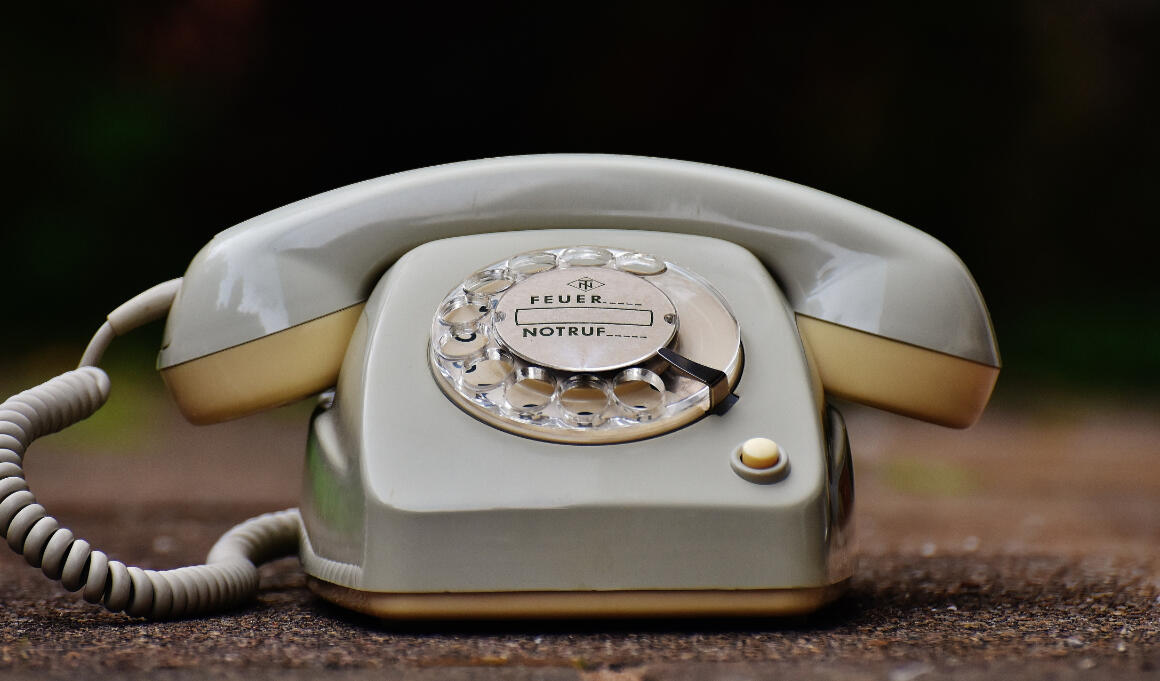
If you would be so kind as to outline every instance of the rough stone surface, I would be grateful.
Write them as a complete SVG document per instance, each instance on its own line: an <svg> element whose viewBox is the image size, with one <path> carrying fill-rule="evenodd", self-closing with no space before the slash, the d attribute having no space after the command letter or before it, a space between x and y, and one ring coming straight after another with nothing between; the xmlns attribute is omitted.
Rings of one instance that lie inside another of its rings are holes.
<svg viewBox="0 0 1160 681"><path fill-rule="evenodd" d="M216 617L169 623L146 623L98 610L50 583L5 548L0 561L0 677L8 679L109 677L175 679L221 678L448 679L847 679L1160 678L1160 465L1160 427L1152 413L1074 407L1051 413L1014 408L995 409L972 431L949 431L864 411L849 414L856 457L861 556L848 596L815 616L785 620L593 622L394 626L339 610L311 596L296 562L288 559L263 568L263 590L254 606ZM265 420L196 430L159 418L157 432L117 455L115 442L77 455L75 440L47 441L29 454L29 478L38 497L69 526L117 558L157 569L200 561L218 534L249 515L295 503L302 424L276 414Z"/></svg>

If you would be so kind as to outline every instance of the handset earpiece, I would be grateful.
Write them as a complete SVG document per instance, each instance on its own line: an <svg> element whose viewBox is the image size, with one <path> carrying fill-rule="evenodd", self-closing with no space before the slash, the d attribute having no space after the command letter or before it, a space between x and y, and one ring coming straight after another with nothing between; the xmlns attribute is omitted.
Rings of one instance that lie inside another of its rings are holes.
<svg viewBox="0 0 1160 681"><path fill-rule="evenodd" d="M809 356L815 364L826 394L945 426L963 428L975 424L988 402L998 377L1000 367L887 338L805 315L797 315L797 324L803 343L809 347Z"/></svg>
<svg viewBox="0 0 1160 681"><path fill-rule="evenodd" d="M184 362L160 367L160 373L180 409L189 421L196 424L215 423L290 403L326 389L336 382L344 355L363 306L359 303L270 334Z"/></svg>

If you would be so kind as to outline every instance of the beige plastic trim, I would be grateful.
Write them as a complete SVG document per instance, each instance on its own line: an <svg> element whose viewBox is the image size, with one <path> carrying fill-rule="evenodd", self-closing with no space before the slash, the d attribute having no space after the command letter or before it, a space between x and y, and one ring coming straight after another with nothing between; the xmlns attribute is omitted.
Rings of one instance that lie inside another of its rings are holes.
<svg viewBox="0 0 1160 681"><path fill-rule="evenodd" d="M820 374L825 393L945 426L964 428L976 422L988 401L997 379L999 368L908 344L799 314L796 318L801 337Z"/></svg>
<svg viewBox="0 0 1160 681"><path fill-rule="evenodd" d="M321 391L335 384L347 346L365 304L355 305L261 338L173 366L161 369L160 373L185 417L194 424L216 423L285 404Z"/></svg>
<svg viewBox="0 0 1160 681"><path fill-rule="evenodd" d="M849 580L826 586L777 589L697 590L557 591L438 593L399 593L367 592L308 577L308 586L319 596L342 607L377 617L391 620L621 618L667 617L740 617L801 615L812 612L833 601L844 592Z"/></svg>

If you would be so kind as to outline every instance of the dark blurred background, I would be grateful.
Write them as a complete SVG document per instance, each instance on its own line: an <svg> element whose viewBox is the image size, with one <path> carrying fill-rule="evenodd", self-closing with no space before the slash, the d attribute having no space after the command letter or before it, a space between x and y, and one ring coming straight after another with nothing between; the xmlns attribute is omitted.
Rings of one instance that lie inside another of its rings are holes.
<svg viewBox="0 0 1160 681"><path fill-rule="evenodd" d="M24 2L7 8L0 34L0 146L3 150L3 263L8 292L0 371L23 373L51 353L74 356L109 309L149 285L180 274L193 254L219 230L283 204L358 180L432 164L500 155L549 152L610 152L686 159L746 169L813 186L877 209L937 236L965 260L990 304L1006 366L1000 386L1032 397L1045 389L1117 396L1160 394L1160 289L1153 272L1160 147L1160 4L1153 2L888 3L849 8L817 4L641 3L604 9L590 4L384 3L375 12L331 3L302 7L263 1L194 0L190 2L87 4L45 11ZM154 330L129 343L156 344Z"/></svg>

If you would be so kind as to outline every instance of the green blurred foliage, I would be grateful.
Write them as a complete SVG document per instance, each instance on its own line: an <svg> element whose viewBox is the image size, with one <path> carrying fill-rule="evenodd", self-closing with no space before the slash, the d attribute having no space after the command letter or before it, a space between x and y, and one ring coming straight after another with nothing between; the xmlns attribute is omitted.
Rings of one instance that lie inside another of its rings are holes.
<svg viewBox="0 0 1160 681"><path fill-rule="evenodd" d="M364 8L196 0L180 2L13 6L0 29L0 145L5 157L3 240L9 295L0 347L9 365L61 344L80 347L110 307L152 284L176 275L215 232L272 208L343 184L409 168L479 157L537 152L584 151L656 155L739 167L807 184L876 208L933 234L955 249L972 270L992 310L1006 366L1002 383L1153 392L1160 390L1159 284L1152 273L1153 189L1160 183L1157 69L1160 64L1160 6L1155 3L878 3L853 7L778 3L641 3L611 6L523 3L464 7L425 3L378 5Z"/></svg>

